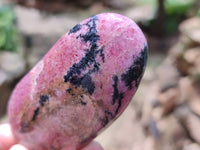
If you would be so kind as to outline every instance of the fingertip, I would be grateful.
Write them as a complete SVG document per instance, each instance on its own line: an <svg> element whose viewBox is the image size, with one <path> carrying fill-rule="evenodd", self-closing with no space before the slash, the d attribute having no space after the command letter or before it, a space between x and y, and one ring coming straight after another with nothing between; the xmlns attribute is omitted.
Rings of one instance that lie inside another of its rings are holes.
<svg viewBox="0 0 200 150"><path fill-rule="evenodd" d="M29 150L27 148L21 145L17 144L13 146L8 150Z"/></svg>
<svg viewBox="0 0 200 150"><path fill-rule="evenodd" d="M11 129L9 124L2 124L4 125L0 125L0 136L8 137L12 136L12 134Z"/></svg>
<svg viewBox="0 0 200 150"><path fill-rule="evenodd" d="M83 149L84 150L103 150L102 146L98 143L99 142L94 141L92 142L91 142L88 146Z"/></svg>
<svg viewBox="0 0 200 150"><path fill-rule="evenodd" d="M4 125L0 125L0 149L4 150L8 149L14 144L16 144L16 142L11 131L11 128L9 124L2 124Z"/></svg>

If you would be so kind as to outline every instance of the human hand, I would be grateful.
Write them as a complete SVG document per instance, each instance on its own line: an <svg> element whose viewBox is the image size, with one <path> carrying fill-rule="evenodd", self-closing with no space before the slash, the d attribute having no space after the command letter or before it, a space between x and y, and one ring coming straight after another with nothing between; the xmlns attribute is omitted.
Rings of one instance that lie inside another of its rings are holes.
<svg viewBox="0 0 200 150"><path fill-rule="evenodd" d="M4 125L0 125L0 150L28 150L27 148L22 145L18 144L13 135L12 134L11 129L9 124L2 124ZM96 142L92 141L94 142L92 142L86 147L81 150L103 150L101 146Z"/></svg>

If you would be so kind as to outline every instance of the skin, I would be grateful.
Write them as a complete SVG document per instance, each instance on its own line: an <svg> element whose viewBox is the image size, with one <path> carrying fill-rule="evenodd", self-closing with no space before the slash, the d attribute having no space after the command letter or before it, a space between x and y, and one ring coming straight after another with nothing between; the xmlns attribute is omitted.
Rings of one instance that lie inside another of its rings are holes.
<svg viewBox="0 0 200 150"><path fill-rule="evenodd" d="M10 125L8 124L2 124L4 125L0 125L0 150L28 150L27 148L22 145L18 144L13 135L11 131ZM99 143L92 141L89 145L82 149L83 150L103 150L103 149L99 144Z"/></svg>

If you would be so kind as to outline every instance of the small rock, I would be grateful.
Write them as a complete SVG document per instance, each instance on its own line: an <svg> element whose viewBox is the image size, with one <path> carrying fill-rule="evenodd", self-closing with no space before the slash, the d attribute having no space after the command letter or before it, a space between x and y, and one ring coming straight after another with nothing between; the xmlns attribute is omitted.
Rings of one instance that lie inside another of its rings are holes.
<svg viewBox="0 0 200 150"><path fill-rule="evenodd" d="M15 85L16 79L17 79L24 74L25 70L25 62L24 60L19 54L10 52L9 52L4 51L0 52L0 89L1 93L0 100L0 117L6 112L7 104L9 98L13 88L13 85Z"/></svg>
<svg viewBox="0 0 200 150"><path fill-rule="evenodd" d="M163 111L163 115L166 115L172 112L176 106L180 103L179 92L180 91L176 88L171 88L165 92L160 94L158 98L164 110Z"/></svg>
<svg viewBox="0 0 200 150"><path fill-rule="evenodd" d="M168 115L170 116L164 118L157 123L158 130L160 131L161 136L160 138L162 139L163 145L167 145L166 143L166 141L168 141L167 143L172 143L170 144L174 146L177 144L175 143L180 143L185 137L186 139L186 134L183 127L181 125L179 121L172 113L171 115Z"/></svg>
<svg viewBox="0 0 200 150"><path fill-rule="evenodd" d="M145 139L143 144L142 145L141 143L142 147L138 149L134 149L132 150L137 150L141 149L146 150L156 150L154 149L158 150L156 148L156 143L155 139L150 136Z"/></svg>
<svg viewBox="0 0 200 150"><path fill-rule="evenodd" d="M183 150L200 150L200 145L196 143L192 143L192 144L184 146Z"/></svg>
<svg viewBox="0 0 200 150"><path fill-rule="evenodd" d="M25 71L25 62L23 58L19 55L17 53L7 52L5 51L0 53L0 70L2 70L1 72L3 71L6 75L6 80L11 80L18 77L24 73ZM5 79L5 76L4 77Z"/></svg>
<svg viewBox="0 0 200 150"><path fill-rule="evenodd" d="M125 150L130 150L128 149L135 150L142 149L145 137L145 135L142 128L141 122L137 120L135 109L134 110L132 106L129 106L127 109L117 121L111 126L104 132L97 137L96 140L97 141L100 143L101 143L105 150L118 150L116 149ZM138 136L133 136L133 135L137 135Z"/></svg>
<svg viewBox="0 0 200 150"><path fill-rule="evenodd" d="M150 82L155 80L156 78L156 74L154 70L149 68L147 68L144 74L143 79L143 83L145 81L146 82Z"/></svg>
<svg viewBox="0 0 200 150"><path fill-rule="evenodd" d="M124 9L128 8L129 4L130 6L132 2L131 3L129 2L130 0L129 1L125 0L101 0L104 4L105 5L111 8L124 10Z"/></svg>
<svg viewBox="0 0 200 150"><path fill-rule="evenodd" d="M180 28L179 29L181 32L187 36L192 40L197 43L200 44L200 18L196 17L192 18L191 18L187 20L180 24Z"/></svg>
<svg viewBox="0 0 200 150"><path fill-rule="evenodd" d="M200 143L200 127L199 129L200 125L200 119L196 116L190 113L191 114L188 114L187 122L187 126L190 134L193 139L199 143Z"/></svg>
<svg viewBox="0 0 200 150"><path fill-rule="evenodd" d="M185 60L183 56L186 50L186 48L187 46L180 41L172 47L169 52L169 58L170 56L173 61L173 65L180 73L180 74L184 75L188 75L190 71L191 65L190 63Z"/></svg>
<svg viewBox="0 0 200 150"><path fill-rule="evenodd" d="M185 129L187 133L193 141L197 141L195 142L200 143L200 131L199 127L200 125L200 121L199 117L194 114L190 111L189 106L188 108L186 105L182 106L177 109L176 108L175 115L181 123L182 125Z"/></svg>
<svg viewBox="0 0 200 150"><path fill-rule="evenodd" d="M185 50L184 51L185 47L183 43L179 41L179 42L175 44L175 45L170 48L169 53L169 57L174 58L175 59L179 57L183 54Z"/></svg>
<svg viewBox="0 0 200 150"><path fill-rule="evenodd" d="M172 58L168 57L169 58L165 59L163 63L159 66L157 70L158 78L160 85L161 91L163 92L167 90L172 87L175 87L177 85L179 76L179 73L177 69L174 64L174 62ZM167 74L166 72L167 70Z"/></svg>
<svg viewBox="0 0 200 150"><path fill-rule="evenodd" d="M183 55L182 55L178 57L177 56L175 63L178 70L181 74L182 75L184 75L185 76L190 74L190 70L192 66L192 64L191 64L184 59Z"/></svg>
<svg viewBox="0 0 200 150"><path fill-rule="evenodd" d="M189 77L184 77L179 80L179 85L178 85L180 92L180 100L183 104L183 102L187 102L191 100L192 99L197 99L195 98L199 97L199 93L198 95L199 92L194 86L192 83L192 82Z"/></svg>
<svg viewBox="0 0 200 150"><path fill-rule="evenodd" d="M179 39L184 48L183 51L185 51L187 49L192 48L196 46L198 46L198 44L196 43L190 38L186 35L185 34L181 34Z"/></svg>
<svg viewBox="0 0 200 150"><path fill-rule="evenodd" d="M142 5L143 6L138 6L134 8L129 9L125 11L125 15L129 17L134 20L134 21L138 23L139 22L143 22L151 20L155 17L155 11L154 13L155 9L151 6L147 5L146 6Z"/></svg>
<svg viewBox="0 0 200 150"><path fill-rule="evenodd" d="M19 29L22 33L30 35L39 34L42 36L52 37L53 36L60 36L68 30L78 22L82 20L84 18L83 14L63 13L58 14L46 15L40 11L36 9L23 7L17 5L14 10L15 10L18 20L17 19L18 23Z"/></svg>
<svg viewBox="0 0 200 150"><path fill-rule="evenodd" d="M195 64L195 60L199 58L197 57L200 57L200 47L194 47L196 48L188 49L184 54L184 59L189 63L194 65Z"/></svg>
<svg viewBox="0 0 200 150"><path fill-rule="evenodd" d="M150 84L146 86L142 87L143 92L140 93L142 94L138 96L134 102L134 104L133 106L137 113L142 115L137 115L140 116L141 121L143 125L143 126L147 127L151 118L152 118L152 113L154 106L155 108L157 104L158 105L157 97L158 97L159 90L159 86L158 82L155 81ZM159 115L154 118L159 118ZM145 96L143 93L145 90ZM140 90L140 88L138 91L139 94Z"/></svg>
<svg viewBox="0 0 200 150"><path fill-rule="evenodd" d="M7 79L7 75L1 68L0 70L0 85L2 85Z"/></svg>
<svg viewBox="0 0 200 150"><path fill-rule="evenodd" d="M192 111L200 117L200 99L198 96L197 98L190 101L189 105Z"/></svg>
<svg viewBox="0 0 200 150"><path fill-rule="evenodd" d="M191 79L194 84L198 86L200 85L200 66L196 68L194 68L191 72Z"/></svg>

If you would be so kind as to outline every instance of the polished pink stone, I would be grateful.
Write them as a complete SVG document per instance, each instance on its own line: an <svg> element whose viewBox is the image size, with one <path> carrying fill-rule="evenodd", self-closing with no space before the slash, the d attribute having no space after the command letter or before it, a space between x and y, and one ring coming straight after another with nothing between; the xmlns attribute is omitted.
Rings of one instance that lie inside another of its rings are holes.
<svg viewBox="0 0 200 150"><path fill-rule="evenodd" d="M121 15L112 13L103 13L89 18L83 21L74 27L59 40L44 57L17 85L10 99L8 111L13 133L20 143L25 145L31 150L75 150L85 146L104 128L119 116L128 105L136 91L143 74L146 65L147 55L147 42L140 28L130 19Z"/></svg>

